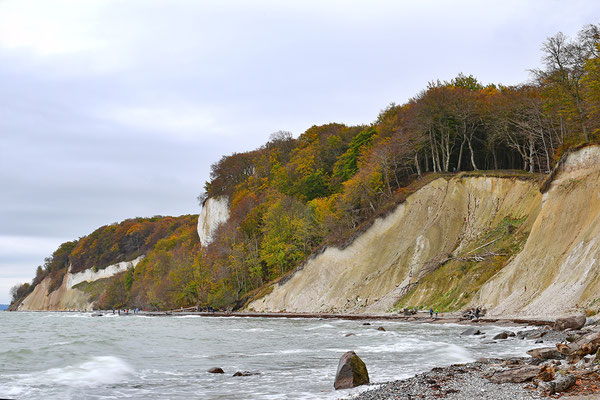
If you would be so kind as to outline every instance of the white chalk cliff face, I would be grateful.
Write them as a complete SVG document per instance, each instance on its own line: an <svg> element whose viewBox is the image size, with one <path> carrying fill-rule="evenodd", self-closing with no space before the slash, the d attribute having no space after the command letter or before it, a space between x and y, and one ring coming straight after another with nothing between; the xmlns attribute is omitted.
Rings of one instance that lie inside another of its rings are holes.
<svg viewBox="0 0 600 400"><path fill-rule="evenodd" d="M110 277L125 271L131 267L135 267L142 260L144 256L140 256L131 261L126 261L111 265L96 272L91 268L75 274L70 273L70 267L68 273L64 277L61 286L56 290L49 292L51 280L48 276L41 282L35 288L23 301L19 306L17 310L67 310L71 309L88 310L92 310L94 305L90 300L89 295L73 286L85 281L92 282L101 279Z"/></svg>
<svg viewBox="0 0 600 400"><path fill-rule="evenodd" d="M131 261L125 261L111 265L103 269L99 269L95 273L93 269L89 269L73 274L69 272L66 277L67 279L66 285L69 290L74 286L82 282L92 282L101 279L110 277L125 271L131 267L133 268L145 257L142 255Z"/></svg>
<svg viewBox="0 0 600 400"><path fill-rule="evenodd" d="M216 230L220 225L228 220L229 216L229 202L227 196L219 196L221 197L207 199L203 206L198 219L198 233L201 245L205 246L211 243L213 239L213 236Z"/></svg>

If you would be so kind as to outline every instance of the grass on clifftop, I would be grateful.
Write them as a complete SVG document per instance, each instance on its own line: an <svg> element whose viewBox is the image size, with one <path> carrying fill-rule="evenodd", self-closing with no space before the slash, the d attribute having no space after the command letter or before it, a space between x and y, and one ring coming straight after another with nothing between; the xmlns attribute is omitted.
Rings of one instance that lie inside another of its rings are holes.
<svg viewBox="0 0 600 400"><path fill-rule="evenodd" d="M511 258L521 250L529 234L524 228L523 223L527 218L505 218L495 227L482 234L473 244L445 263L440 267L420 280L421 281L396 303L394 310L400 310L404 308L416 308L423 309L436 308L441 312L447 312L459 310L469 303L480 287L508 263Z"/></svg>

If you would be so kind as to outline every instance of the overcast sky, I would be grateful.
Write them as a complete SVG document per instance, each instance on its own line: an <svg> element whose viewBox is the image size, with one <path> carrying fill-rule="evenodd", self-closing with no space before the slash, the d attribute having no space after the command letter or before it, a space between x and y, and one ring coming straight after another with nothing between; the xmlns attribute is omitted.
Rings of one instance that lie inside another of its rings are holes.
<svg viewBox="0 0 600 400"><path fill-rule="evenodd" d="M0 303L8 303L10 286L33 279L36 267L62 242L84 236L99 226L137 216L198 214L196 198L209 174L209 166L225 154L253 149L263 144L274 131L287 130L297 136L313 124L336 122L349 124L370 123L389 102L404 103L435 79L449 80L460 72L472 74L485 83L515 84L529 80L528 69L540 66L540 46L545 38L560 31L573 36L584 24L600 22L600 1L372 1L155 1L147 0L107 1L0 0Z"/></svg>

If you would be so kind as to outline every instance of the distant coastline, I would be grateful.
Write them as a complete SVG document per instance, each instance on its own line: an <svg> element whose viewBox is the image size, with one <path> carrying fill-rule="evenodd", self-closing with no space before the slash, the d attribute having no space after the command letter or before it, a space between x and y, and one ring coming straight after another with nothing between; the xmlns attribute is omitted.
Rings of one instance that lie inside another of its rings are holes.
<svg viewBox="0 0 600 400"><path fill-rule="evenodd" d="M8 309L9 305L7 304L0 304L0 311L4 311L4 310Z"/></svg>

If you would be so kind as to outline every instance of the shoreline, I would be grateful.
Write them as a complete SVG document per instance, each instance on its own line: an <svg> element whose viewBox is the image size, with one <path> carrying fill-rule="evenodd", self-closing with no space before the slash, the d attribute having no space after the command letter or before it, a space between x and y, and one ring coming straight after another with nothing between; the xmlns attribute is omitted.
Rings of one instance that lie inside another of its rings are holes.
<svg viewBox="0 0 600 400"><path fill-rule="evenodd" d="M518 333L518 339L538 339L542 337L546 346L528 351L529 357L514 357L482 358L472 362L455 364L442 367L436 367L408 378L378 383L357 394L340 398L340 400L413 400L417 398L429 400L444 398L459 400L479 399L484 400L518 400L560 398L567 400L585 400L600 399L600 340L600 325L592 325L578 329L556 330L540 327ZM570 383L563 386L564 382L570 380Z"/></svg>
<svg viewBox="0 0 600 400"><path fill-rule="evenodd" d="M399 314L359 314L325 313L279 312L226 312L222 311L208 312L184 311L170 310L172 311L142 311L125 313L121 312L120 316L152 316L159 317L182 316L223 317L262 318L284 318L317 319L362 320L382 320L437 324L454 323L464 325L500 325L537 326L554 325L554 320L541 318L495 317L474 319L470 320L451 313L446 313L436 318L430 318L428 312L421 312L416 315L406 316ZM53 312L76 313L109 314L113 314L112 310L83 311L60 310L23 310L14 312Z"/></svg>

